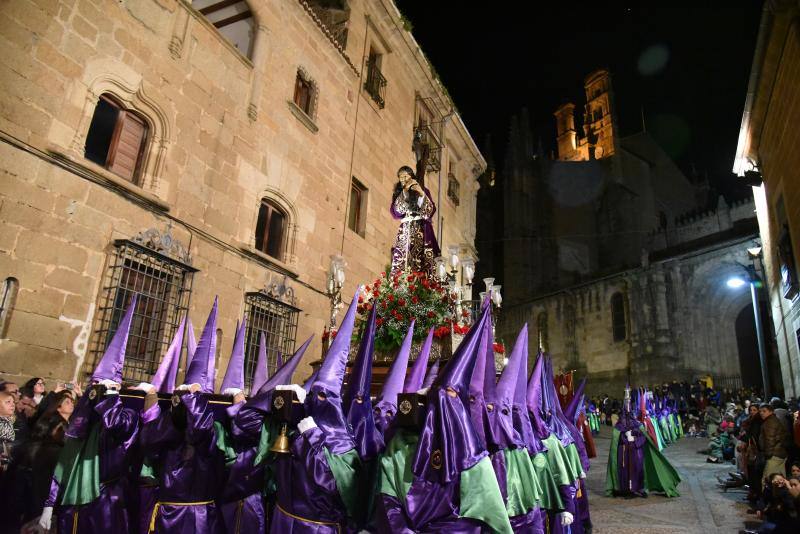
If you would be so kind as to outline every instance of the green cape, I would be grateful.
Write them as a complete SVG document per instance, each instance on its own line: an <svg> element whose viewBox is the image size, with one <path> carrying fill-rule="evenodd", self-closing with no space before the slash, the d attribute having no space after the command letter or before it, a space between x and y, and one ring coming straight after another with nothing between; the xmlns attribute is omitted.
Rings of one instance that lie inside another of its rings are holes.
<svg viewBox="0 0 800 534"><path fill-rule="evenodd" d="M99 460L99 424L92 424L86 439L66 438L64 446L61 451L53 475L60 487L60 495L59 504L67 506L88 504L99 497L100 493Z"/></svg>

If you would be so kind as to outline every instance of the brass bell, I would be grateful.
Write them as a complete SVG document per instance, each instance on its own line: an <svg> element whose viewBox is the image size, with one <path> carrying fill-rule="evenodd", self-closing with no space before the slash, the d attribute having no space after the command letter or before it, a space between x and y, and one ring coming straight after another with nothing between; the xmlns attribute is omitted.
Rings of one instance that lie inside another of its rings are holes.
<svg viewBox="0 0 800 534"><path fill-rule="evenodd" d="M287 433L288 432L287 423L284 423L281 428L280 434L279 435L269 450L275 453L286 454L290 452L289 445L289 439Z"/></svg>

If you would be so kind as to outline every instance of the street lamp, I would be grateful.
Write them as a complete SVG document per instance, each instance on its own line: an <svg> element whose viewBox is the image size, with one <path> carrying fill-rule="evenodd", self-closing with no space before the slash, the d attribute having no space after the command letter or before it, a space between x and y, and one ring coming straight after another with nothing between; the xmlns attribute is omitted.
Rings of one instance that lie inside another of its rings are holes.
<svg viewBox="0 0 800 534"><path fill-rule="evenodd" d="M330 261L327 282L327 292L331 302L331 308L330 321L328 330L333 330L336 326L336 316L339 310L342 306L341 292L345 279L345 269L347 264L343 257L338 254L330 255Z"/></svg>
<svg viewBox="0 0 800 534"><path fill-rule="evenodd" d="M744 278L737 276L732 277L727 280L728 287L735 289L740 288L746 284L750 285L751 298L754 316L762 378L764 397L768 398L769 382L766 355L765 341L759 303L757 290L763 285L757 273L754 265L746 266L737 262L737 265L745 271L746 275ZM748 253L753 260L759 256L761 251L759 247L754 247L754 253L748 248Z"/></svg>

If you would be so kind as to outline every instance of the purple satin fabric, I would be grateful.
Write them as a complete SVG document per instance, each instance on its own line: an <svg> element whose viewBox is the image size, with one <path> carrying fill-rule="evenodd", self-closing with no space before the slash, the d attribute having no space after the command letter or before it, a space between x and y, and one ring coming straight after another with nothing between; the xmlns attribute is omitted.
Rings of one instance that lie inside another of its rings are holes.
<svg viewBox="0 0 800 534"><path fill-rule="evenodd" d="M78 399L71 416L69 424L64 436L76 439L85 439L88 434L90 425L98 420L93 408L92 402L89 398L89 394L85 394Z"/></svg>
<svg viewBox="0 0 800 534"><path fill-rule="evenodd" d="M505 456L502 450L490 454L490 458L504 503L507 503L508 496L507 491L507 469L505 461Z"/></svg>
<svg viewBox="0 0 800 534"><path fill-rule="evenodd" d="M354 439L357 451L362 461L366 461L376 457L384 448L384 441L382 436L376 427L373 412L369 398L364 398L361 403L354 399L351 404L347 417L347 421Z"/></svg>
<svg viewBox="0 0 800 534"><path fill-rule="evenodd" d="M397 413L397 407L395 402L387 401L389 400L380 399L374 403L374 420L376 427L380 433L385 435L390 427Z"/></svg>
<svg viewBox="0 0 800 534"><path fill-rule="evenodd" d="M569 512L575 519L576 513L576 497L577 487L574 485L559 486L559 489L564 506L564 511ZM550 530L551 534L572 534L572 525L562 526L561 521L558 515L561 511L548 511L550 518Z"/></svg>
<svg viewBox="0 0 800 534"><path fill-rule="evenodd" d="M290 514L276 506L274 510L270 527L270 532L274 534L340 534L345 531L339 524L328 524L305 520L299 517Z"/></svg>
<svg viewBox="0 0 800 534"><path fill-rule="evenodd" d="M580 497L576 497L576 522L580 525L581 533L584 529L584 525L590 524L590 514L587 488L585 483L585 479L580 479Z"/></svg>
<svg viewBox="0 0 800 534"><path fill-rule="evenodd" d="M537 508L525 514L516 516L510 518L512 529L515 534L545 534L545 521L546 511L540 508Z"/></svg>
<svg viewBox="0 0 800 534"><path fill-rule="evenodd" d="M521 436L514 427L513 414L513 406L509 399L504 399L495 402L493 405L493 410L487 413L489 419L491 432L489 440L490 450L501 450L509 448L521 448L526 445Z"/></svg>
<svg viewBox="0 0 800 534"><path fill-rule="evenodd" d="M186 408L187 429L181 431L174 426L170 411L164 411L156 404L143 414L144 425L141 434L142 446L147 453L158 457L160 466L158 496L159 502L192 503L214 501L225 481L224 463L221 453L215 443L213 412L207 401L207 396L202 393L190 393L180 397ZM223 528L216 505L212 502L207 504L199 504L182 506L160 505L157 514L155 532L163 533L216 532Z"/></svg>
<svg viewBox="0 0 800 534"><path fill-rule="evenodd" d="M474 431L479 443L483 448L487 448L487 433L490 433L490 424L488 415L486 410L485 401L481 391L470 392L469 403L469 407L470 417Z"/></svg>
<svg viewBox="0 0 800 534"><path fill-rule="evenodd" d="M437 241L432 223L433 216L435 215L437 209L430 192L427 187L426 187L420 183L420 185L424 191L427 198L433 206L433 210L431 213L430 218L425 218L423 221L423 235L424 243L432 249L434 258L441 254L441 251ZM398 212L394 207L396 196L393 194L390 205L390 213L394 219L402 219L405 215Z"/></svg>
<svg viewBox="0 0 800 534"><path fill-rule="evenodd" d="M542 374L542 402L543 418L546 425L565 447L573 442L573 437L569 430L567 422L561 410L560 404L553 379L552 361L548 356L544 363L544 370Z"/></svg>
<svg viewBox="0 0 800 534"><path fill-rule="evenodd" d="M219 509L225 528L226 534L260 534L267 531L267 520L264 500L260 493L256 493L238 501L230 502L220 505Z"/></svg>
<svg viewBox="0 0 800 534"><path fill-rule="evenodd" d="M432 483L450 483L459 481L461 472L473 466L488 453L479 442L474 430L470 417L462 402L461 396L452 397L441 387L435 387L429 395L428 410L412 466L413 474ZM431 456L436 450L441 456L441 468L434 468Z"/></svg>
<svg viewBox="0 0 800 534"><path fill-rule="evenodd" d="M158 499L158 487L155 485L138 485L138 525L140 534L147 534L149 530L149 526L151 521L153 509Z"/></svg>
<svg viewBox="0 0 800 534"><path fill-rule="evenodd" d="M385 532L409 534L417 532L459 534L480 534L486 526L480 522L458 516L459 483L457 482L443 486L417 479L412 487L404 505L395 498L384 494L380 495L377 503L376 526L378 532Z"/></svg>
<svg viewBox="0 0 800 534"><path fill-rule="evenodd" d="M339 495L334 477L328 465L325 453L326 437L320 428L312 428L301 434L292 435L291 454L278 454L274 466L277 482L277 503L271 525L271 532L277 534L289 532L337 532L335 526L322 526L313 523L314 521L345 525L347 517L345 507ZM291 515L303 519L299 521Z"/></svg>
<svg viewBox="0 0 800 534"><path fill-rule="evenodd" d="M324 433L325 445L332 454L343 454L355 448L355 442L348 430L342 407L342 402L339 392L333 392L316 382L312 387L306 399L305 404L306 413L313 418L318 427ZM324 400L320 399L320 394L325 396Z"/></svg>
<svg viewBox="0 0 800 534"><path fill-rule="evenodd" d="M535 455L546 450L540 439L535 435L527 408L524 404L517 404L515 403L512 408L512 420L514 428L520 436L523 443L531 455Z"/></svg>
<svg viewBox="0 0 800 534"><path fill-rule="evenodd" d="M623 493L644 492L644 448L646 439L640 430L638 422L627 414L614 427L621 432L618 444L617 453L617 465L620 488ZM635 440L629 443L625 435L625 431L630 431Z"/></svg>
<svg viewBox="0 0 800 534"><path fill-rule="evenodd" d="M90 503L82 506L69 506L56 508L58 532L63 533L90 533L99 532L126 533L130 531L131 519L128 514L126 503L128 494L128 481L125 477L116 480L109 484L101 484L101 489L99 497ZM74 518L77 513L77 520Z"/></svg>

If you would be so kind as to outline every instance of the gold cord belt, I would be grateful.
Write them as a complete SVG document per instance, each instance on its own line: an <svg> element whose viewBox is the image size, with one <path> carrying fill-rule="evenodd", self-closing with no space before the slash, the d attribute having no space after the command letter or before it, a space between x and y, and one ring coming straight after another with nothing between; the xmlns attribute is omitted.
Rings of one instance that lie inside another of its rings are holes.
<svg viewBox="0 0 800 534"><path fill-rule="evenodd" d="M339 523L335 522L322 521L318 520L314 520L302 517L288 512L281 507L280 504L276 503L276 507L280 510L280 512L289 517L302 521L314 524L330 526L336 526L337 532L341 532L341 527Z"/></svg>
<svg viewBox="0 0 800 534"><path fill-rule="evenodd" d="M188 502L166 502L158 501L155 505L151 517L151 521L149 527L148 533L151 533L155 531L155 525L158 514L159 508L164 505L169 506L182 506L180 507L189 506L206 505L214 503L213 499L208 501Z"/></svg>

